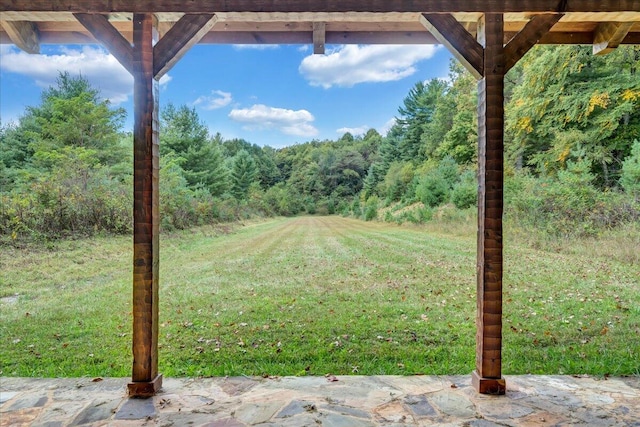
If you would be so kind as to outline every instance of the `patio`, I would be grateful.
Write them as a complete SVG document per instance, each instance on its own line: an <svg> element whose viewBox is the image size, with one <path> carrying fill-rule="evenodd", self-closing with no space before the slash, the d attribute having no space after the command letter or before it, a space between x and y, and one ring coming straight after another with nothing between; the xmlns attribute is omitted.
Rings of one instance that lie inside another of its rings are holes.
<svg viewBox="0 0 640 427"><path fill-rule="evenodd" d="M0 382L0 426L156 426L207 426L211 427L260 425L265 426L423 426L428 425L451 426L553 426L576 425L601 426L640 426L640 377L598 379L587 377L555 376L508 376L509 388L503 397L477 394L471 384L471 376L459 376L377 376L250 378L246 377L190 379L165 378L162 389L154 398L144 399L127 398L127 378L76 378L54 379L2 378Z"/></svg>

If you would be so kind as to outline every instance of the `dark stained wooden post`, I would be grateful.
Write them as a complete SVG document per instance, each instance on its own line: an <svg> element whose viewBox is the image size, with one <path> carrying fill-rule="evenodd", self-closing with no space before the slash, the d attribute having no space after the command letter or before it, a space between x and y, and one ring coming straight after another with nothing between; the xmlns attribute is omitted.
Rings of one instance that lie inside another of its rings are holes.
<svg viewBox="0 0 640 427"><path fill-rule="evenodd" d="M161 388L162 376L158 374L158 326L159 222L159 191L158 100L158 83L154 78L154 64L153 45L158 39L154 16L150 14L134 14L133 31L133 61L132 65L134 80L134 213L133 286L133 358L132 381L128 386L129 395L136 397L150 397Z"/></svg>
<svg viewBox="0 0 640 427"><path fill-rule="evenodd" d="M503 14L485 14L484 22L480 22L478 36L480 44L484 46L484 78L478 82L478 176L479 180L478 203L477 290L477 303L476 370L473 374L473 384L478 392L488 394L505 394L505 383L501 373L502 327L502 277L503 265L502 246L503 184L504 83L505 68Z"/></svg>

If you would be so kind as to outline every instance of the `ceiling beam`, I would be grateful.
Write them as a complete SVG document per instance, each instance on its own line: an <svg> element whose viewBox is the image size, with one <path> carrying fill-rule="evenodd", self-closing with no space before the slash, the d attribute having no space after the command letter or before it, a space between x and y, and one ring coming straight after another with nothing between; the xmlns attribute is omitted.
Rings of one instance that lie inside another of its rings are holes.
<svg viewBox="0 0 640 427"><path fill-rule="evenodd" d="M202 38L198 44L251 44L260 43L283 44L313 44L312 28L298 31L278 31L274 30L266 31L217 31L218 23L214 29ZM440 43L427 31L385 31L381 32L371 31L334 31L326 30L326 44L400 44L415 45ZM83 31L39 31L40 45L53 44L96 44L101 43L83 28ZM552 31L542 36L538 44L551 45L585 45L592 46L595 35L594 31L572 32ZM625 45L640 45L640 32L633 31L628 33L621 43ZM0 28L0 44L13 44L7 33ZM122 36L128 41L132 41L132 31L121 31ZM505 44L518 33L505 31Z"/></svg>
<svg viewBox="0 0 640 427"><path fill-rule="evenodd" d="M633 23L621 23L607 22L599 24L594 33L593 50L593 54L600 55L609 53L619 46L626 36L633 25Z"/></svg>
<svg viewBox="0 0 640 427"><path fill-rule="evenodd" d="M484 61L484 51L482 47L468 31L452 15L446 14L423 14L421 17L421 22L440 43L446 46L456 59L460 61L477 79L481 79L483 75Z"/></svg>
<svg viewBox="0 0 640 427"><path fill-rule="evenodd" d="M326 32L326 24L323 22L313 22L313 36L314 54L325 54Z"/></svg>
<svg viewBox="0 0 640 427"><path fill-rule="evenodd" d="M34 23L23 21L0 21L1 26L5 31L13 44L14 44L19 48L24 51L31 54L36 54L40 53L40 39L37 27Z"/></svg>
<svg viewBox="0 0 640 427"><path fill-rule="evenodd" d="M112 24L110 23L105 15L76 13L74 16L93 36L98 41L107 48L107 49L131 74L133 71L133 50L132 46Z"/></svg>
<svg viewBox="0 0 640 427"><path fill-rule="evenodd" d="M640 0L505 0L501 1L493 0L352 0L335 1L303 0L219 0L197 1L159 0L28 0L0 0L0 11L26 11L97 13L125 12L146 13L171 12L196 13L241 12L373 12L381 13L388 12L443 13L465 12L496 13L523 12L635 12L640 11Z"/></svg>
<svg viewBox="0 0 640 427"><path fill-rule="evenodd" d="M211 30L216 23L217 19L214 14L200 14L196 15L184 15L159 41L154 47L154 78L159 79L165 74L195 45Z"/></svg>
<svg viewBox="0 0 640 427"><path fill-rule="evenodd" d="M563 14L543 14L535 16L526 24L524 28L513 37L507 44L504 51L505 59L505 73L509 71L544 35L548 33L553 26L562 18Z"/></svg>

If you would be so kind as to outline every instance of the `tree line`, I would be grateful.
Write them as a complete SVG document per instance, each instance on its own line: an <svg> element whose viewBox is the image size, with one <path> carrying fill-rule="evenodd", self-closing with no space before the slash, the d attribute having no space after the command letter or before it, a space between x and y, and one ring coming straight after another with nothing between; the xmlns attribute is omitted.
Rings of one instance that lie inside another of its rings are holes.
<svg viewBox="0 0 640 427"><path fill-rule="evenodd" d="M404 99L392 128L384 136L374 129L357 136L346 133L337 140L311 141L279 149L257 145L242 139L226 139L206 127L193 107L168 105L161 111L160 148L161 228L168 230L260 216L310 214L340 214L389 221L428 221L444 209L467 211L476 205L477 124L475 79L454 61L447 80L418 81ZM537 47L507 75L505 94L505 198L511 220L555 234L591 234L640 219L640 47L622 47L607 56L593 56L587 47ZM130 233L132 226L132 135L122 130L126 111L111 106L84 78L62 73L53 87L43 91L40 104L26 109L19 121L0 127L0 230L4 239L51 238L102 233Z"/></svg>

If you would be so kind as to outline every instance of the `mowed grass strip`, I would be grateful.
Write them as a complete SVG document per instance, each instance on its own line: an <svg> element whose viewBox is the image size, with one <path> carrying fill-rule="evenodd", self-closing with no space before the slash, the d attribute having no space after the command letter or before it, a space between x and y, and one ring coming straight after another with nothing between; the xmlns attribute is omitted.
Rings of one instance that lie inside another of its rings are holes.
<svg viewBox="0 0 640 427"><path fill-rule="evenodd" d="M462 236L415 227L366 222L338 217L303 217L254 223L226 234L211 226L161 237L160 370L166 376L375 374L464 374L473 371L475 360L476 266L475 235ZM60 243L54 250L22 250L2 248L0 352L1 375L38 376L130 376L131 361L131 239L119 237ZM503 366L505 374L539 373L554 374L634 375L640 374L640 298L638 290L639 265L612 259L535 250L508 242L505 249Z"/></svg>

